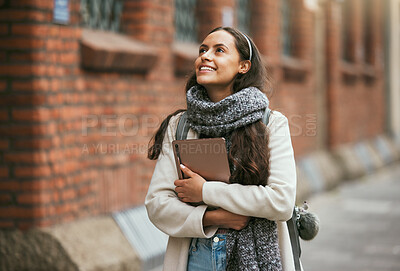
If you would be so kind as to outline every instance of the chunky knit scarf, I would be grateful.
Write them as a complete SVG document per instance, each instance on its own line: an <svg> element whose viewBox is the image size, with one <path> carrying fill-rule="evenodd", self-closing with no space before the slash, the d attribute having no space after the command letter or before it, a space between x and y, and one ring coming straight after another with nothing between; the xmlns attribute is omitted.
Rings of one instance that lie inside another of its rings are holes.
<svg viewBox="0 0 400 271"><path fill-rule="evenodd" d="M268 98L259 89L252 87L246 88L225 98L219 102L215 103L210 100L206 91L202 86L195 86L187 91L187 114L190 127L201 135L209 137L226 137L228 151L230 144L230 136L233 130L253 123L261 119L265 111L269 104ZM260 270L269 270L278 271L282 270L281 259L278 244L277 226L276 222L265 219L252 217L245 228L239 231L233 230L228 231L226 243L227 255L227 271Z"/></svg>
<svg viewBox="0 0 400 271"><path fill-rule="evenodd" d="M188 120L192 129L202 134L212 137L216 137L226 135L233 131L234 129L242 127L260 120L263 116L265 110L269 104L268 97L259 90L253 87L245 88L238 92L227 97L219 102L215 103L210 100L206 91L203 87L196 85L187 91L187 107Z"/></svg>

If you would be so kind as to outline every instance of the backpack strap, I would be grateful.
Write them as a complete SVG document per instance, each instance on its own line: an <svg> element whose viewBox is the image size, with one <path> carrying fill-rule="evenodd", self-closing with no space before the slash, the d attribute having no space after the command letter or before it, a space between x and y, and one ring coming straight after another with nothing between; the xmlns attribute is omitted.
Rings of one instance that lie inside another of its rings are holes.
<svg viewBox="0 0 400 271"><path fill-rule="evenodd" d="M269 117L271 112L271 109L267 108L266 109L263 116L263 123L266 125L268 125L269 121Z"/></svg>
<svg viewBox="0 0 400 271"><path fill-rule="evenodd" d="M300 261L301 249L300 245L299 234L296 221L297 219L297 214L295 209L294 207L292 217L287 221L287 225L289 233L293 256L294 259L295 271L301 271Z"/></svg>
<svg viewBox="0 0 400 271"><path fill-rule="evenodd" d="M176 131L176 139L179 140L183 140L187 138L187 135L189 130L189 126L187 122L187 111L183 112L178 122L178 125Z"/></svg>

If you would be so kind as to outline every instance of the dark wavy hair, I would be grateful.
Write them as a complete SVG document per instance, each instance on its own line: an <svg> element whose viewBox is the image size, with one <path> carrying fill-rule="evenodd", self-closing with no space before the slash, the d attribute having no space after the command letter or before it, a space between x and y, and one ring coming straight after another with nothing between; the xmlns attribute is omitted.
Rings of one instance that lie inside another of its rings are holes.
<svg viewBox="0 0 400 271"><path fill-rule="evenodd" d="M231 137L231 147L228 155L229 161L234 167L230 181L234 183L260 185L266 185L269 175L269 167L270 151L268 145L269 139L269 135L265 125L264 125L261 120L254 123L234 130ZM248 43L243 33L231 27L219 27L212 30L209 34L218 31L225 31L229 33L234 37L236 49L239 53L241 60L251 60L251 66L248 72L243 74L237 74L233 86L233 94L244 88L252 86L258 88L262 91L266 92L266 87L269 83L265 67L258 50L252 40L248 36L252 49L252 58L250 59L250 52ZM155 161L159 156L162 150L163 140L171 117L185 110L178 110L168 116L162 123L150 142L150 146L148 150L148 158ZM198 85L195 71L192 71L186 84L185 90L187 91L193 86Z"/></svg>

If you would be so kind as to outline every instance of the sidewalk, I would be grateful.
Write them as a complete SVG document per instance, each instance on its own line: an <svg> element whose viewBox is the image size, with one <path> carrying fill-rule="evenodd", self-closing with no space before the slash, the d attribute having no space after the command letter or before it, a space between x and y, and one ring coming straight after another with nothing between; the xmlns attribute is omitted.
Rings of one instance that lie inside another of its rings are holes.
<svg viewBox="0 0 400 271"><path fill-rule="evenodd" d="M317 214L321 221L319 234L314 240L302 243L302 263L305 271L396 271L400 270L400 161L390 166L381 169L374 173L355 180L344 183L333 190L316 195L308 200L312 210Z"/></svg>

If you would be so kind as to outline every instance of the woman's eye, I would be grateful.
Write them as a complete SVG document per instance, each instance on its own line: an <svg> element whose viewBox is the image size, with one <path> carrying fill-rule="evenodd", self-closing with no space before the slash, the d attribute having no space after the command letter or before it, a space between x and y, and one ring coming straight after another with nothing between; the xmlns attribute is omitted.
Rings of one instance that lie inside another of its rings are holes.
<svg viewBox="0 0 400 271"><path fill-rule="evenodd" d="M224 49L220 48L217 48L216 52L223 52L221 53L225 52Z"/></svg>
<svg viewBox="0 0 400 271"><path fill-rule="evenodd" d="M206 49L202 48L203 49L199 49L199 54L202 54L206 52Z"/></svg>

